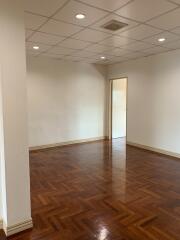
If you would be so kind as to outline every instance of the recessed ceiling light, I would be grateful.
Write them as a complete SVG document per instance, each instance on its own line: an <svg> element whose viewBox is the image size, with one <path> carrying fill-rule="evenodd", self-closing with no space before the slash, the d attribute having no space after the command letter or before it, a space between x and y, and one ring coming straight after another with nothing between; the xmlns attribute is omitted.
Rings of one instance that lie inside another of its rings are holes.
<svg viewBox="0 0 180 240"><path fill-rule="evenodd" d="M85 15L80 13L81 14L77 14L76 17L77 19L81 20L85 18L86 16Z"/></svg>
<svg viewBox="0 0 180 240"><path fill-rule="evenodd" d="M33 49L38 50L39 48L39 46L33 46Z"/></svg>
<svg viewBox="0 0 180 240"><path fill-rule="evenodd" d="M163 38L159 38L158 40L159 42L163 42L167 39Z"/></svg>
<svg viewBox="0 0 180 240"><path fill-rule="evenodd" d="M103 60L105 60L107 58L104 56L99 57Z"/></svg>

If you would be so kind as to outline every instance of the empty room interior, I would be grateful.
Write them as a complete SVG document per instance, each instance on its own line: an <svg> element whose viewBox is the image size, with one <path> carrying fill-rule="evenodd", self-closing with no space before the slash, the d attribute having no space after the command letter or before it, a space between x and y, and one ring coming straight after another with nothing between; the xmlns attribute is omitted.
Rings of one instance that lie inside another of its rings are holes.
<svg viewBox="0 0 180 240"><path fill-rule="evenodd" d="M180 240L180 0L0 0L0 240L10 239L15 240Z"/></svg>

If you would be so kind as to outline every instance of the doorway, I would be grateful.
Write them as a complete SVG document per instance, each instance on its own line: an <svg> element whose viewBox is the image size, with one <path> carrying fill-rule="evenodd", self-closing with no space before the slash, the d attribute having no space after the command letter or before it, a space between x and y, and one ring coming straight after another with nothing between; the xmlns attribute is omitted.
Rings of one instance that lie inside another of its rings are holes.
<svg viewBox="0 0 180 240"><path fill-rule="evenodd" d="M114 139L117 138L125 138L127 130L126 131L127 110L126 105L127 107L127 78L118 78L120 79L116 79L110 80L110 86L111 91L110 93L111 97L110 112L110 138Z"/></svg>

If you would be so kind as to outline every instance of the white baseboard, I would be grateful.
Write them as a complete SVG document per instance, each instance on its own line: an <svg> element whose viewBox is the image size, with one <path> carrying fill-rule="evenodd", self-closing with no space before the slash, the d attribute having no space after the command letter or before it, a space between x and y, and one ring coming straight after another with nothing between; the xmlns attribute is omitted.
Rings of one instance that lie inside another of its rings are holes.
<svg viewBox="0 0 180 240"><path fill-rule="evenodd" d="M3 226L3 229L6 235L6 236L10 236L15 234L18 233L19 233L25 230L33 228L33 224L32 219L25 221L15 225L9 226Z"/></svg>
<svg viewBox="0 0 180 240"><path fill-rule="evenodd" d="M173 157L180 158L180 154L178 153L168 151L161 149L148 146L132 142L128 141L127 140L127 145L133 146L136 147L147 150L152 151L158 153L159 153Z"/></svg>
<svg viewBox="0 0 180 240"><path fill-rule="evenodd" d="M106 136L101 136L103 137L90 138L78 140L70 141L62 142L54 144L50 144L38 146L30 147L29 150L32 151L44 149L50 148L63 146L77 144L82 143L86 143L90 142L104 140L109 138Z"/></svg>
<svg viewBox="0 0 180 240"><path fill-rule="evenodd" d="M0 229L3 229L3 221L4 220L0 219Z"/></svg>

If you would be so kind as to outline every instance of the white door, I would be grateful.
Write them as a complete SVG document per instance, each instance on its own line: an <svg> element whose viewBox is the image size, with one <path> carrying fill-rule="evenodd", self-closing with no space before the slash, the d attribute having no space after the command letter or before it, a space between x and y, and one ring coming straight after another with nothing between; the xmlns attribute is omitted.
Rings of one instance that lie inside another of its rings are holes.
<svg viewBox="0 0 180 240"><path fill-rule="evenodd" d="M116 138L125 137L126 135L126 104L127 78L123 78L121 79L113 80L112 83L112 138Z"/></svg>

